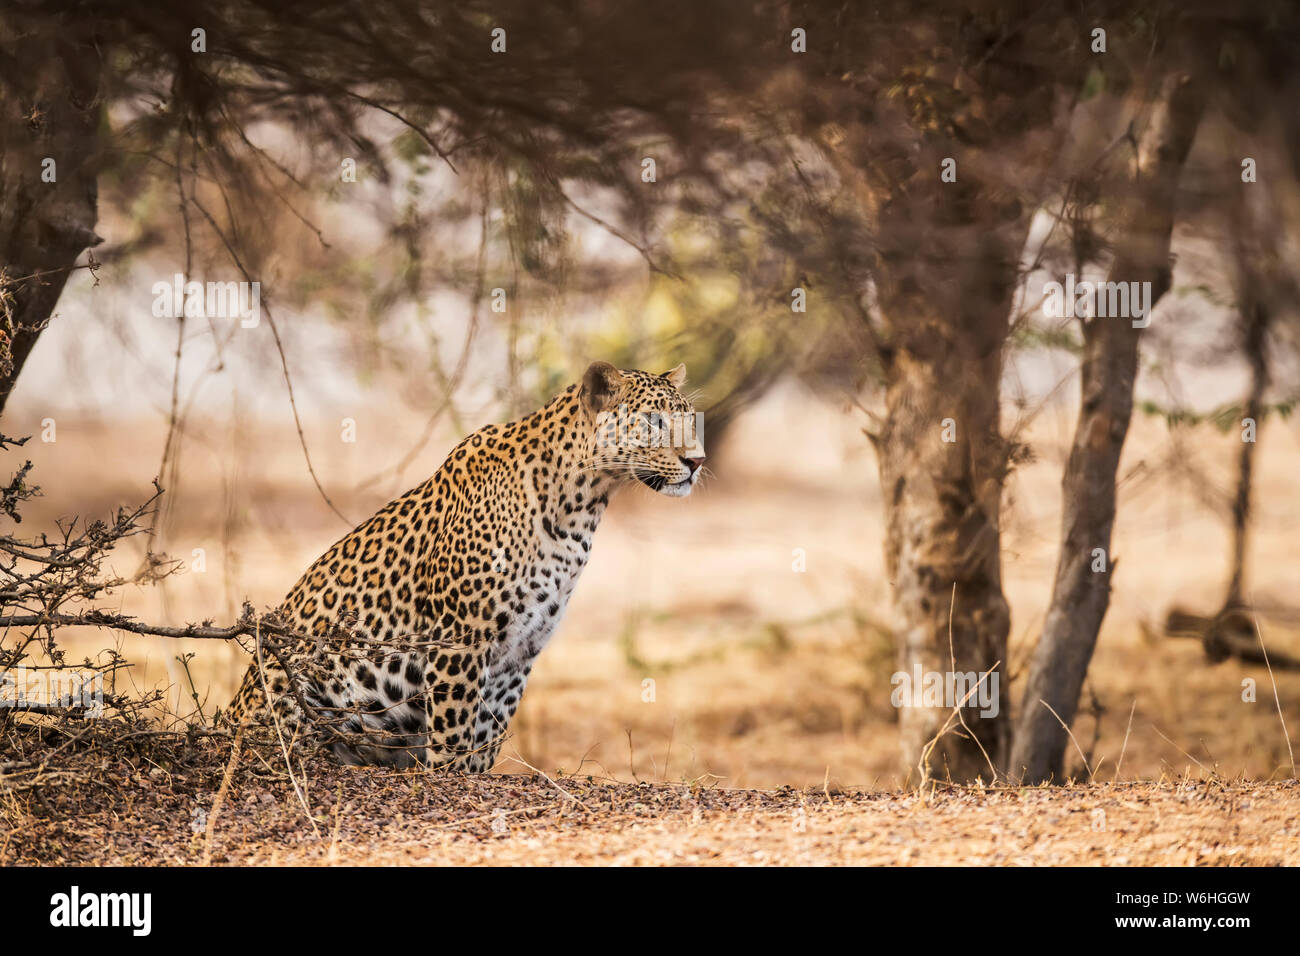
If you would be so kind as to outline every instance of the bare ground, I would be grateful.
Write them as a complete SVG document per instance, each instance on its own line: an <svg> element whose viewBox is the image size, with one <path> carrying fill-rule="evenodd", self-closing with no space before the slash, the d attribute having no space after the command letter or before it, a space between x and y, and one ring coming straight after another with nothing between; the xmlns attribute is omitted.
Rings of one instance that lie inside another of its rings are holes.
<svg viewBox="0 0 1300 956"><path fill-rule="evenodd" d="M59 750L59 761L41 770L41 785L0 794L0 865L124 864L235 865L475 864L508 865L604 864L621 865L1300 865L1300 785L1208 779L1023 788L976 789L939 785L925 793L822 789L745 790L685 784L617 783L591 777L504 774L475 777L343 767L319 759L297 766L292 780L274 748L246 747L231 769L231 745L224 740L140 737L110 746L83 741ZM21 754L2 754L11 771L22 762Z"/></svg>

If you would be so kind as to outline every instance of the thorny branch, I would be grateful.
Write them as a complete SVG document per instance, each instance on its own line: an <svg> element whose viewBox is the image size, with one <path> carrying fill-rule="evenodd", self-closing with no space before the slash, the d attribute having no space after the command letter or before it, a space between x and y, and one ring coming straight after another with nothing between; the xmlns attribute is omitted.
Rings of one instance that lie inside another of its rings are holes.
<svg viewBox="0 0 1300 956"><path fill-rule="evenodd" d="M273 665L284 680L282 692L304 719L291 749L320 745L415 751L423 757L423 740L386 729L385 714L413 702L402 699L385 707L318 705L326 662L366 660L379 666L414 651L459 647L457 642L437 634L409 634L382 642L358 636L354 620L342 620L323 633L309 634L295 628L275 612L260 614L247 602L238 621L224 627L209 620L181 625L159 625L96 604L123 586L157 583L179 570L182 563L148 551L140 572L129 578L112 572L107 561L121 543L150 531L150 522L163 491L156 483L153 494L137 508L120 508L110 520L85 522L78 519L59 523L57 535L0 533L0 793L38 789L65 779L57 760L66 747L86 741L93 747L111 747L139 737L181 733L161 727L150 711L165 699L161 690L130 695L118 693L116 677L132 665L114 646L76 665L69 662L57 638L69 628L96 628L143 636L240 642L259 661L265 693L265 666ZM28 682L62 672L86 674L99 690L93 704L83 695L28 695ZM23 503L41 493L28 479L32 463L23 462L0 492L0 510L19 523ZM235 727L209 727L197 708L182 731L188 736L228 736ZM28 440L0 436L0 449L20 447ZM263 742L255 731L246 735L254 743ZM51 748L50 734L64 742ZM286 761L294 756L282 746Z"/></svg>

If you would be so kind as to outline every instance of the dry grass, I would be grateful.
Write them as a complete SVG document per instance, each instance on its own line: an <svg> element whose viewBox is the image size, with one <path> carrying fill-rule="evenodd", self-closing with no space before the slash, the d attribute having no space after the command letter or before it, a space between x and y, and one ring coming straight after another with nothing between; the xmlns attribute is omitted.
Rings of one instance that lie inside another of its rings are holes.
<svg viewBox="0 0 1300 956"><path fill-rule="evenodd" d="M73 777L40 797L28 792L0 812L0 865L352 865L432 864L835 865L1300 865L1300 833L1293 810L1300 791L1295 782L1266 784L1223 780L1083 785L1066 788L976 790L950 787L909 794L835 788L743 790L700 784L618 783L591 776L498 775L477 777L344 767L318 760L298 766L308 799L305 809L273 746L246 746L235 758L229 741L148 738L109 749L87 739L68 754Z"/></svg>

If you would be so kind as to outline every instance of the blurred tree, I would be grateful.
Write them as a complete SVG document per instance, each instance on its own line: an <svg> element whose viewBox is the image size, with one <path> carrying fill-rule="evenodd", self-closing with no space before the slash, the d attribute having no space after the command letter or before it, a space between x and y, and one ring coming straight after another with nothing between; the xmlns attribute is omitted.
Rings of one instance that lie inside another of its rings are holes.
<svg viewBox="0 0 1300 956"><path fill-rule="evenodd" d="M464 270L428 268L419 231L446 242L417 200L432 163L449 171L490 169L486 179L465 175L488 205L487 224L510 251L504 288L512 304L504 322L518 323L520 277L558 290L569 280L564 215L585 215L640 250L653 270L656 255L621 228L578 207L571 194L575 188L604 190L620 224L645 225L664 190L640 177L647 149L658 156L663 180L710 179L700 157L723 144L706 108L712 93L754 75L751 18L741 26L722 6L672 1L652 9L623 4L447 3L380 0L359 17L347 6L296 2L268 5L248 0L201 0L183 3L21 4L5 10L0 50L5 112L0 298L9 327L0 341L0 398L8 395L79 254L94 241L96 177L111 177L126 203L159 189L175 190L187 243L207 240L249 277L265 276L270 259L286 254L285 224L299 220L320 235L304 214L349 164L363 176L389 182L401 174L412 197L392 225L392 235L406 244L398 272L369 285L370 302L380 313L401 300L421 300L440 282L465 280ZM273 291L324 297L335 289L302 281ZM291 132L303 149L268 148L273 128ZM375 137L382 122L403 126L409 134L387 143ZM40 182L45 155L58 163L58 180ZM478 214L477 203L461 201L460 223ZM290 152L298 162L293 170L281 158Z"/></svg>
<svg viewBox="0 0 1300 956"><path fill-rule="evenodd" d="M1221 496L1212 491L1205 495L1212 510L1228 519L1230 538L1226 580L1221 604L1208 615L1176 605L1166 614L1165 635L1200 640L1208 661L1217 663L1232 657L1276 669L1300 669L1300 661L1276 648L1265 648L1258 620L1296 621L1297 607L1285 596L1273 599L1257 597L1249 583L1251 541L1259 507L1255 487L1257 450L1267 421L1291 414L1298 395L1294 379L1300 295L1294 244L1289 241L1300 195L1300 153L1295 150L1300 123L1293 110L1259 109L1259 103L1288 103L1295 95L1296 80L1285 51L1295 40L1285 28L1233 39L1235 77L1224 98L1225 119L1238 139L1225 152L1224 165L1235 166L1245 152L1269 173L1224 192L1210 208L1230 274L1232 322L1225 347L1212 357L1217 361L1245 362L1247 374L1243 397L1199 416L1188 416L1190 428L1213 426L1239 438L1233 491Z"/></svg>
<svg viewBox="0 0 1300 956"><path fill-rule="evenodd" d="M866 223L866 241L840 249L840 270L883 377L885 414L874 437L887 516L886 564L894 590L900 669L908 675L973 673L1001 704L980 716L979 695L901 709L902 757L907 768L960 780L995 777L1007 751L1010 715L1005 692L1009 611L1001 586L999 516L1003 483L1016 451L1000 430L1000 381L1011 306L1031 217L1045 196L1070 109L1084 78L1088 37L1067 14L1067 4L936 5L923 14L901 4L859 11L845 7L816 21L809 33L828 38L818 66L826 81L807 99L807 131L824 149ZM955 703L966 733L951 733Z"/></svg>
<svg viewBox="0 0 1300 956"><path fill-rule="evenodd" d="M97 213L97 176L100 157L101 82L102 52L97 48L94 24L69 12L54 11L33 16L27 8L0 7L0 413L4 408L14 383L49 318L80 253L102 241L94 232Z"/></svg>
<svg viewBox="0 0 1300 956"><path fill-rule="evenodd" d="M1148 60L1154 64L1149 93L1134 92L1132 112L1148 116L1139 132L1130 124L1133 157L1124 178L1105 181L1107 231L1112 237L1108 282L1149 283L1152 310L1171 286L1170 240L1178 204L1180 175L1213 90L1216 109L1250 116L1250 126L1261 126L1258 104L1283 102L1276 87L1291 72L1284 67L1296 49L1296 9L1273 4L1228 15L1213 5L1192 4L1170 13L1154 30ZM1115 518L1117 470L1133 408L1142 328L1116 318L1081 318L1083 344L1079 419L1062 483L1063 519L1061 544L1051 603L1031 661L1008 770L1014 778L1034 783L1063 778L1067 734L1108 605L1115 559L1111 552L1111 532ZM1219 172L1210 196L1196 194L1182 215L1204 213L1234 223L1228 230L1239 320L1239 347L1250 368L1251 388L1244 409L1235 409L1232 418L1260 420L1267 377L1265 346L1268 301L1276 300L1282 272L1277 263L1277 245L1246 238L1269 235L1276 212L1243 225L1241 191L1262 188L1240 182L1239 156L1229 147L1227 169ZM1250 630L1248 617L1240 613L1254 441L1243 444L1233 515L1233 558L1225 608L1206 633L1207 646L1215 632Z"/></svg>
<svg viewBox="0 0 1300 956"><path fill-rule="evenodd" d="M1031 663L1009 768L1011 776L1033 783L1060 778L1068 724L1073 719L1091 655L1109 599L1111 567L1110 539L1115 513L1115 476L1132 412L1138 365L1138 343L1145 319L1107 315L1094 300L1089 317L1080 317L1084 341L1081 374L1081 404L1073 445L1063 478L1063 537L1051 605ZM1148 303L1152 309L1170 287L1169 245L1180 169L1190 149L1204 108L1207 65L1198 61L1193 69L1172 69L1159 78L1146 126L1137 140L1131 186L1118 206L1118 239L1107 282L1145 284L1151 289Z"/></svg>

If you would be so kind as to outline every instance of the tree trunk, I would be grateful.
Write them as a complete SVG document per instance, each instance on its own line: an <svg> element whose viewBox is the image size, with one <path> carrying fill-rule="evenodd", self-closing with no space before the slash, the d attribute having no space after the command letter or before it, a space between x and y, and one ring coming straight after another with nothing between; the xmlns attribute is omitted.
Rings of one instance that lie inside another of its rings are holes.
<svg viewBox="0 0 1300 956"><path fill-rule="evenodd" d="M1269 318L1269 308L1254 290L1247 289L1244 300L1239 297L1242 347L1251 369L1250 389L1243 409L1243 417L1253 423L1256 433L1262 422L1265 392L1268 384L1266 341ZM1225 610L1244 606L1245 567L1251 515L1251 494L1253 478L1253 459L1256 442L1242 440L1238 463L1238 477L1232 512L1233 526L1230 580L1225 599ZM1251 274L1248 268L1243 270L1249 278Z"/></svg>
<svg viewBox="0 0 1300 956"><path fill-rule="evenodd" d="M90 18L84 12L65 15L0 10L0 334L0 413L8 400L16 380L48 320L81 251L102 241L94 233L97 212L96 165L101 107L99 95L101 57L85 24Z"/></svg>
<svg viewBox="0 0 1300 956"><path fill-rule="evenodd" d="M1084 349L1081 372L1081 403L1073 444L1062 481L1063 497L1062 541L1051 602L1032 660L1011 756L1010 773L1031 784L1061 778L1068 726L1076 714L1079 696L1109 599L1111 575L1115 565L1110 553L1116 498L1116 471L1131 417L1141 329L1127 318L1091 318L1084 323ZM1204 103L1204 87L1185 72L1175 71L1163 77L1148 124L1139 141L1134 182L1119 217L1121 238L1107 281L1151 283L1148 304L1152 309L1170 285L1169 248L1178 178L1196 132Z"/></svg>
<svg viewBox="0 0 1300 956"><path fill-rule="evenodd" d="M893 586L900 672L915 694L928 675L940 675L946 695L938 702L913 697L900 708L900 746L905 769L918 769L930 741L939 737L924 767L924 774L958 780L993 779L1004 752L1008 716L1000 703L1010 617L1001 586L999 511L1006 462L999 430L999 384L1010 294L1005 301L979 303L982 314L963 315L958 322L930 326L946 332L893 352L886 367L887 423L877 442L880 480L887 513L885 564ZM949 719L972 685L970 679L986 681L961 711L965 726ZM954 674L966 675L950 695L946 691Z"/></svg>
<svg viewBox="0 0 1300 956"><path fill-rule="evenodd" d="M906 63L929 56L933 48L952 49L954 57L920 78L905 67L896 72L838 65L828 72L845 80L839 95L807 106L811 128L867 230L866 239L838 231L836 266L849 288L865 273L878 310L860 307L855 317L866 329L884 381L886 414L875 441L886 521L884 555L891 583L899 672L894 675L893 702L899 709L902 770L910 776L992 780L1009 751L1010 715L1004 683L1010 618L1000 575L1000 501L1012 447L1000 436L1000 378L1012 303L1031 216L1041 201L1068 125L1069 107L1090 61L1077 31L1041 14L1041 4L999 4L968 16L940 19L931 30L893 36L891 51Z"/></svg>
<svg viewBox="0 0 1300 956"><path fill-rule="evenodd" d="M1243 409L1243 418L1252 421L1256 439L1265 413L1264 397L1269 384L1268 342L1270 326L1279 307L1294 299L1296 291L1295 281L1283 265L1279 252L1283 244L1270 194L1255 190L1240 190L1231 213L1235 267L1234 282L1241 350L1250 368L1250 385ZM1230 579L1224 606L1225 611L1245 606L1246 560L1251 520L1253 465L1256 441L1245 441L1244 437L1239 455L1237 487L1232 509L1233 527ZM1240 421L1233 425L1245 427Z"/></svg>
<svg viewBox="0 0 1300 956"><path fill-rule="evenodd" d="M999 123L1000 137L966 147L954 181L937 176L948 143L927 143L931 162L922 162L907 189L896 192L878 207L874 267L886 416L875 442L886 516L885 563L892 585L899 668L893 702L899 706L902 767L906 772L952 780L995 779L1007 754L1010 722L1004 683L1010 615L1000 575L1000 503L1011 452L1000 431L1000 379L1012 301L1034 201L1023 199L1004 179L1008 150L1016 150L1022 188L1042 177L1056 151L1061 128L1059 105L1049 95L1034 101L1024 99ZM926 696L925 685L930 682L943 693Z"/></svg>

